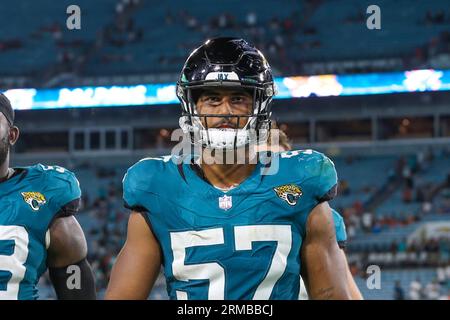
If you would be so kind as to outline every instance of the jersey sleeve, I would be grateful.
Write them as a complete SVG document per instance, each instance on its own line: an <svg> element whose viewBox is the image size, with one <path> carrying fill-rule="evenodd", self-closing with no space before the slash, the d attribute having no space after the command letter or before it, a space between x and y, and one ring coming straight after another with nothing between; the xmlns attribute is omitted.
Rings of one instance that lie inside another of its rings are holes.
<svg viewBox="0 0 450 320"><path fill-rule="evenodd" d="M141 177L142 179L141 167L139 163L128 169L122 181L123 185L123 197L124 207L131 210L139 212L144 212L149 210L144 206L144 204L142 201L144 191L141 185L142 184Z"/></svg>
<svg viewBox="0 0 450 320"><path fill-rule="evenodd" d="M337 183L338 179L334 164L329 158L322 154L321 154L319 174L315 194L316 200L320 201L318 202L328 201L332 199L336 196L337 192Z"/></svg>
<svg viewBox="0 0 450 320"><path fill-rule="evenodd" d="M46 185L47 193L51 198L51 205L53 208L56 216L60 217L73 215L77 213L80 207L82 194L79 182L74 173L64 168L55 166L41 166L46 171L47 179L47 187Z"/></svg>
<svg viewBox="0 0 450 320"><path fill-rule="evenodd" d="M128 169L124 177L122 182L123 186L123 196L124 206L129 209L133 210L136 206L138 206L137 194L137 190L135 185L134 176L133 172L131 167L130 169Z"/></svg>
<svg viewBox="0 0 450 320"><path fill-rule="evenodd" d="M306 236L306 231L308 218L313 209L322 202L329 201L335 197L337 190L337 175L334 164L328 157L321 153L310 149L306 150L292 151L289 155L290 162L284 167L291 168L298 168L298 170L290 170L298 177L297 180L303 191L303 208L296 216L297 222L303 236Z"/></svg>
<svg viewBox="0 0 450 320"><path fill-rule="evenodd" d="M134 211L149 214L160 209L160 203L158 200L159 194L171 189L167 185L167 183L170 179L167 169L167 164L170 160L171 156L155 157L143 158L128 169L123 179L123 199L125 207Z"/></svg>
<svg viewBox="0 0 450 320"><path fill-rule="evenodd" d="M332 213L335 226L336 238L338 244L340 248L346 248L347 236L345 225L343 218L336 210L332 209Z"/></svg>

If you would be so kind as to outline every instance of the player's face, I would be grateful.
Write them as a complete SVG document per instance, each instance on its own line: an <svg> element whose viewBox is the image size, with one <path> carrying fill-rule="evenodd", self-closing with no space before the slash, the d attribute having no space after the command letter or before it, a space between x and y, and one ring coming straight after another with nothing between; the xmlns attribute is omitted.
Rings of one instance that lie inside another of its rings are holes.
<svg viewBox="0 0 450 320"><path fill-rule="evenodd" d="M235 116L249 115L252 113L253 105L253 96L243 89L239 88L211 88L202 92L196 103L198 113L203 115L207 114L218 115L231 115L227 118L221 117L210 117L201 119L203 126L210 128L243 128L247 122L248 118L246 117L239 118Z"/></svg>

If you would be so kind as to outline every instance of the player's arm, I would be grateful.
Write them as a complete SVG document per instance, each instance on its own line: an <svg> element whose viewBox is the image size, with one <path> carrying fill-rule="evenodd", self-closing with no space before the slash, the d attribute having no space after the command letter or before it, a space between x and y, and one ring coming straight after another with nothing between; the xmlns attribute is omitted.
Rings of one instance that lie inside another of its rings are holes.
<svg viewBox="0 0 450 320"><path fill-rule="evenodd" d="M303 267L301 272L304 279L308 294L311 299L350 299L354 298L349 278L351 275L348 270L347 262L342 252L337 243L333 219L328 202L322 202L313 209L308 218L306 226L306 235L301 254Z"/></svg>
<svg viewBox="0 0 450 320"><path fill-rule="evenodd" d="M159 273L161 262L161 253L159 244L141 213L133 211L130 216L128 223L127 239L122 249L119 254L111 272L111 276L105 296L105 299L111 300L120 299L131 299L135 300L142 299L147 299Z"/></svg>
<svg viewBox="0 0 450 320"><path fill-rule="evenodd" d="M340 249L341 254L342 258L345 262L348 276L347 274L348 285L349 287L351 292L351 296L353 300L362 300L363 298L362 294L357 286L355 281L350 271L350 268L348 267L348 263L346 255L344 250Z"/></svg>
<svg viewBox="0 0 450 320"><path fill-rule="evenodd" d="M332 208L332 213L335 226L336 237L338 245L341 250L340 251L346 263L347 267L349 286L351 290L352 299L361 300L363 298L356 284L348 266L348 263L346 255L345 250L347 243L347 236L344 222L342 217L337 211Z"/></svg>
<svg viewBox="0 0 450 320"><path fill-rule="evenodd" d="M55 219L50 228L50 244L48 249L47 262L50 278L55 289L58 299L67 300L92 300L96 299L95 281L92 270L86 258L87 254L87 246L85 237L82 229L75 217L71 215L66 217L60 217Z"/></svg>

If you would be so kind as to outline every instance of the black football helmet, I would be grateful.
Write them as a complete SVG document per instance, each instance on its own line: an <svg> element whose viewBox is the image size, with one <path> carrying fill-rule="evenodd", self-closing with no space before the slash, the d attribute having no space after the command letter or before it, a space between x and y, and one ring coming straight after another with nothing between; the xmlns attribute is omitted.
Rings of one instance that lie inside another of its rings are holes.
<svg viewBox="0 0 450 320"><path fill-rule="evenodd" d="M184 132L190 134L192 143L215 149L232 149L251 143L258 143L266 140L270 129L271 103L276 91L271 69L266 59L260 51L243 39L235 38L216 38L207 41L191 53L184 65L177 83L176 92L182 106L182 115L180 119L180 126ZM247 115L232 115L198 114L196 106L197 92L202 89L218 86L237 87L243 88L253 94L253 106L252 113ZM237 124L241 118L248 118L244 128L207 128L207 117L237 117ZM202 117L206 126L202 125Z"/></svg>

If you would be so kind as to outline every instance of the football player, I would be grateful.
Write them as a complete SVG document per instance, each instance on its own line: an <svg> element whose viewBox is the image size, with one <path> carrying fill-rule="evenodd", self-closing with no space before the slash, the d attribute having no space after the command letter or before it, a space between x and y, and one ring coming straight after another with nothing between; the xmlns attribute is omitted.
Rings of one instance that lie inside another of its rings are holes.
<svg viewBox="0 0 450 320"><path fill-rule="evenodd" d="M305 282L309 297L313 299L353 299L349 278L348 266L338 246L332 212L327 202L336 195L337 177L333 162L322 154L311 150L282 152L278 154L258 154L256 163L248 146L266 140L270 126L271 102L276 91L270 66L260 51L242 39L230 38L216 38L207 42L192 52L184 66L177 84L177 93L182 105L181 128L189 135L193 146L201 146L201 152L182 156L183 162L175 155L158 158L143 159L128 170L123 181L125 205L132 210L129 220L127 238L113 268L105 299L146 299L163 263L169 297L175 299L298 299L301 275ZM231 154L245 149L246 163L225 163L210 160L223 153ZM278 156L279 163L277 174L268 174L272 168L272 156Z"/></svg>
<svg viewBox="0 0 450 320"><path fill-rule="evenodd" d="M0 300L29 300L38 298L37 285L40 277L47 269L58 299L95 299L96 295L93 274L86 259L87 247L84 234L74 215L79 208L81 192L75 175L62 167L39 164L27 167L10 167L10 148L18 141L19 129L14 124L14 111L7 97L0 93L0 259Z"/></svg>

